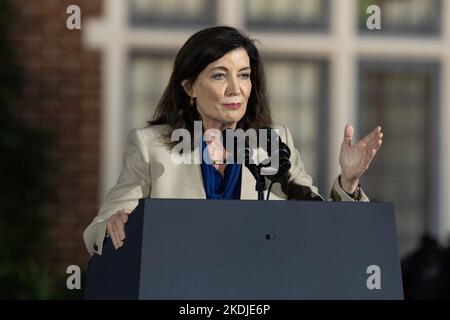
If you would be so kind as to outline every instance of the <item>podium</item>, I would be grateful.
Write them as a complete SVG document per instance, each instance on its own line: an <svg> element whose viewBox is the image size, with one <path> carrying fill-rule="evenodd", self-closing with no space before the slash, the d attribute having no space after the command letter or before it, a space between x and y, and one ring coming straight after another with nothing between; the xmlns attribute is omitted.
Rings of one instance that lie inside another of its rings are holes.
<svg viewBox="0 0 450 320"><path fill-rule="evenodd" d="M400 263L396 234L394 207L392 203L227 200L140 199L137 207L130 215L125 229L126 237L123 247L116 251L110 238L105 239L102 255L93 254L88 264L85 289L85 299L209 300L288 300L311 299L403 299Z"/></svg>

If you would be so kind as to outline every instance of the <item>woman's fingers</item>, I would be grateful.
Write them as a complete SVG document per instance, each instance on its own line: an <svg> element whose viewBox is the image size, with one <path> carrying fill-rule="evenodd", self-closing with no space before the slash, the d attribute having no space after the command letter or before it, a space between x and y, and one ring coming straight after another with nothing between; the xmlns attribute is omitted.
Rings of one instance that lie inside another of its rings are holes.
<svg viewBox="0 0 450 320"><path fill-rule="evenodd" d="M107 221L107 231L110 236L114 246L117 249L123 246L125 237L125 225L128 221L128 215L130 211L126 209L122 209L124 210L119 211L111 216Z"/></svg>
<svg viewBox="0 0 450 320"><path fill-rule="evenodd" d="M362 146L367 147L365 148L371 147L375 144L379 142L378 141L382 139L383 135L383 133L379 132L377 133L372 133L370 134L360 141L362 145Z"/></svg>
<svg viewBox="0 0 450 320"><path fill-rule="evenodd" d="M124 209L125 210L121 210L121 211L119 214L118 225L117 223L118 229L119 239L121 243L120 247L121 246L123 245L123 241L125 238L125 225L128 221L128 214L130 213L129 211Z"/></svg>
<svg viewBox="0 0 450 320"><path fill-rule="evenodd" d="M107 227L108 233L112 241L115 248L118 249L118 240L114 229L113 224L111 220L112 217L110 217L107 222Z"/></svg>
<svg viewBox="0 0 450 320"><path fill-rule="evenodd" d="M373 131L368 134L354 146L344 152L341 150L340 158L346 160L341 165L343 170L350 172L356 176L361 176L368 168L374 157L380 148L382 144L382 140L383 134L381 131L381 127L376 127Z"/></svg>
<svg viewBox="0 0 450 320"><path fill-rule="evenodd" d="M119 216L116 220L115 222L116 230L118 237L119 241L119 245L122 246L123 244L123 240L125 239L125 235L124 224Z"/></svg>
<svg viewBox="0 0 450 320"><path fill-rule="evenodd" d="M370 133L359 142L361 143L360 145L366 149L366 151L370 149L376 148L376 147L380 140L382 140L383 134L380 130L380 127L377 127L375 130Z"/></svg>
<svg viewBox="0 0 450 320"><path fill-rule="evenodd" d="M376 133L371 135L370 139L366 140L365 139L361 140L361 142L360 146L364 148L367 154L369 154L373 151L371 150L374 149L379 150L377 149L381 146L382 142L383 133L382 132L378 132Z"/></svg>
<svg viewBox="0 0 450 320"><path fill-rule="evenodd" d="M381 147L382 141L381 139L374 139L374 140L370 142L371 143L366 146L366 150L368 154L372 154L370 153L374 150L378 151L377 150Z"/></svg>
<svg viewBox="0 0 450 320"><path fill-rule="evenodd" d="M128 222L128 214L130 213L123 211L120 214L120 218L124 225L125 224Z"/></svg>
<svg viewBox="0 0 450 320"><path fill-rule="evenodd" d="M362 139L361 138L361 142L365 144L369 143L370 140L376 135L381 132L381 127L377 127L368 134Z"/></svg>

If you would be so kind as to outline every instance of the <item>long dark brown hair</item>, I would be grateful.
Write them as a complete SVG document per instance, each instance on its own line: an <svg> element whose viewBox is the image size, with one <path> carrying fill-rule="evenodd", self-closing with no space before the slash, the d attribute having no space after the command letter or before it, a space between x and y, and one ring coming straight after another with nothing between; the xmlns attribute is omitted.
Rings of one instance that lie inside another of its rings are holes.
<svg viewBox="0 0 450 320"><path fill-rule="evenodd" d="M222 26L216 26L199 31L190 37L178 52L176 56L172 73L167 87L164 92L153 117L149 124L153 125L162 124L169 124L169 141L171 132L176 129L183 128L188 130L193 134L195 120L201 119L196 107L191 107L191 100L181 84L183 80L187 80L188 85L192 85L206 66L215 61L234 49L244 48L249 56L251 71L250 76L252 87L247 106L246 112L242 119L238 122L236 127L245 130L252 128L257 129L270 126L272 123L266 89L265 72L257 49L253 41L248 36L232 27Z"/></svg>

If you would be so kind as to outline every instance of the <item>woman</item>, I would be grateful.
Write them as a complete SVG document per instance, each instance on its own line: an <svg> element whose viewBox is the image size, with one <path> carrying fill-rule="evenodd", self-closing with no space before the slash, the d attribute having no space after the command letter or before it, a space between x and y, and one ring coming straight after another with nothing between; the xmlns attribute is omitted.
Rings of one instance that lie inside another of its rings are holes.
<svg viewBox="0 0 450 320"><path fill-rule="evenodd" d="M175 144L169 139L176 129L185 129L194 134L194 121L202 120L203 131L211 129L257 129L270 126L279 130L280 139L292 150L290 160L292 165L286 178L271 190L271 199L313 199L320 196L310 177L306 172L289 130L284 126L272 125L266 93L264 70L256 47L248 37L231 27L213 27L198 32L189 38L177 54L171 78L159 104L153 121L145 128L133 130L130 134L124 157L124 167L115 186L109 191L98 215L83 233L88 252L101 254L105 236L110 236L116 249L123 246L128 215L137 205L139 199L144 197L159 198L257 199L255 180L247 168L238 164L227 164L223 161L228 154L217 140L203 141L199 147L192 147L187 156L206 150L205 155L213 160L213 164L175 164L170 154ZM359 178L366 170L382 143L381 127L376 128L356 144L352 144L353 128L348 125L345 129L339 160L342 172L334 183L330 198L335 201L369 201L358 184Z"/></svg>

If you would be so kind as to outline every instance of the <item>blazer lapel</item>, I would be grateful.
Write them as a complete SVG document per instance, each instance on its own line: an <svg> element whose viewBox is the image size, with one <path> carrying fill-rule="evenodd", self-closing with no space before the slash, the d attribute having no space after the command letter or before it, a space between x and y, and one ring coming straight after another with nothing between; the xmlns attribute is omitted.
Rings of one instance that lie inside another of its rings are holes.
<svg viewBox="0 0 450 320"><path fill-rule="evenodd" d="M199 164L194 164L194 165L196 168L197 169L192 171L196 172L194 174L193 180L194 184L193 189L198 190L199 190L198 197L198 198L205 199L206 199L206 195L204 185L203 178L201 170L201 165Z"/></svg>
<svg viewBox="0 0 450 320"><path fill-rule="evenodd" d="M240 198L242 199L249 200L257 200L258 198L258 194L255 189L256 181L252 174L249 170L245 165L242 165L241 189L241 194Z"/></svg>
<svg viewBox="0 0 450 320"><path fill-rule="evenodd" d="M191 192L195 194L195 198L204 199L206 199L206 194L205 192L203 178L201 170L201 164L195 163L186 166L191 166L190 170L188 172L192 174L192 178L189 180L192 181L192 188ZM192 154L192 152L199 157L199 148L198 146L192 151L190 151L190 157ZM192 157L191 159L194 159L194 161L199 161L199 158ZM194 170L192 170L192 165L194 168Z"/></svg>

